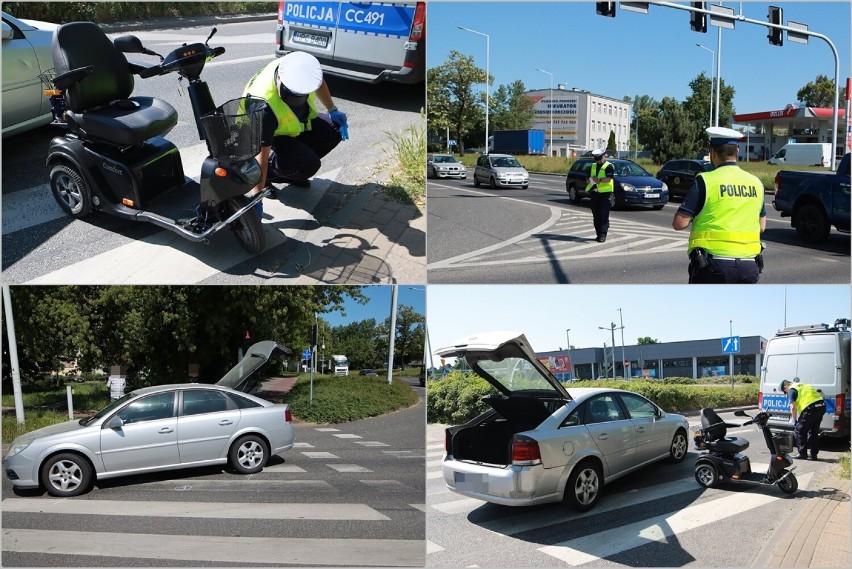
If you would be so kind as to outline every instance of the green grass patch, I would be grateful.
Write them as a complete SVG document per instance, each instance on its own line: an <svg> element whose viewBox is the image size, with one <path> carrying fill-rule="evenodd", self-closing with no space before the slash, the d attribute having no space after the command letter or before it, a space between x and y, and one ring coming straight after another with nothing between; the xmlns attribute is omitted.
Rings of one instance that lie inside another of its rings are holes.
<svg viewBox="0 0 852 569"><path fill-rule="evenodd" d="M850 452L847 452L840 456L837 467L837 473L841 479L850 480Z"/></svg>
<svg viewBox="0 0 852 569"><path fill-rule="evenodd" d="M104 407L110 403L109 393L105 383L100 382L72 383L72 398L75 411L84 412L94 412ZM61 409L67 411L67 389L63 388L43 391L25 392L22 395L23 404L25 409ZM15 408L14 394L7 394L2 396L2 407Z"/></svg>
<svg viewBox="0 0 852 569"><path fill-rule="evenodd" d="M655 380L640 380L620 381L616 380L576 382L567 387L597 387L622 389L640 394L652 401L667 412L682 412L695 411L705 407L720 408L751 405L757 405L759 387L756 382L727 384L709 385L697 385L698 380L688 380L684 378L673 378L671 383ZM483 396L496 392L485 380L475 375L452 372L444 379L427 382L427 421L431 423L461 424L491 408L480 400Z"/></svg>
<svg viewBox="0 0 852 569"><path fill-rule="evenodd" d="M28 432L55 424L69 421L67 411L63 412L47 410L37 410L31 409L25 411L25 423L19 424L14 413L9 414L5 413L2 416L2 443L10 443L17 437Z"/></svg>
<svg viewBox="0 0 852 569"><path fill-rule="evenodd" d="M390 161L385 167L390 171L389 178L385 185L387 193L397 202L413 204L422 207L425 202L425 187L426 175L424 163L426 152L426 146L425 127L413 125L401 133L387 133L391 146L384 151Z"/></svg>
<svg viewBox="0 0 852 569"><path fill-rule="evenodd" d="M410 385L402 381L395 381L389 385L386 380L380 377L350 376L345 378L330 376L316 376L313 382L313 400L310 399L310 379L301 375L293 388L284 396L283 402L291 404L291 411L295 419L315 423L339 423L382 415L392 411L408 407L416 403L418 398Z"/></svg>

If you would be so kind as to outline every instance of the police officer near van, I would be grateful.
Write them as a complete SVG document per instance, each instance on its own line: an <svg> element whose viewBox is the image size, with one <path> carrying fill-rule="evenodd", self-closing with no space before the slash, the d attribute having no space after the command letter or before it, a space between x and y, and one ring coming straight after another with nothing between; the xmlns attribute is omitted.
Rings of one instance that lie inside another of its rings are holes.
<svg viewBox="0 0 852 569"><path fill-rule="evenodd" d="M262 172L260 183L251 190L250 195L258 194L269 182L287 183L300 187L310 187L310 179L320 168L322 158L348 137L348 124L346 115L335 107L319 61L312 55L304 52L292 52L270 62L250 79L243 93L265 99L268 105L264 119L260 153L256 156ZM316 102L318 98L329 113L319 114Z"/></svg>
<svg viewBox="0 0 852 569"><path fill-rule="evenodd" d="M762 245L759 235L765 230L766 216L763 185L757 177L743 170L737 165L738 141L744 138L742 134L732 129L720 127L711 127L706 129L710 142L710 159L715 169L699 174L674 216L672 225L675 230L683 230L692 225L688 243L689 267L689 284L756 283L763 268Z"/></svg>
<svg viewBox="0 0 852 569"><path fill-rule="evenodd" d="M608 152L605 148L592 151L595 161L591 167L585 190L590 195L593 220L597 242L601 243L605 242L609 228L610 200L614 190L614 166L606 160Z"/></svg>
<svg viewBox="0 0 852 569"><path fill-rule="evenodd" d="M818 460L820 425L826 411L825 403L821 394L812 386L802 383L793 383L788 380L783 380L780 385L780 390L786 394L790 403L791 418L794 423L794 433L798 451L797 459L805 459Z"/></svg>

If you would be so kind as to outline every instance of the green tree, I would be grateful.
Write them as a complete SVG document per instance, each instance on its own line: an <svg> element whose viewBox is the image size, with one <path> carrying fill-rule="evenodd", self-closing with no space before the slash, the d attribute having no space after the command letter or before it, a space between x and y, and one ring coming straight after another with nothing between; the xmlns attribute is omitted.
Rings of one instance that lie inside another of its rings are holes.
<svg viewBox="0 0 852 569"><path fill-rule="evenodd" d="M646 336L647 337L641 337L637 339L637 344L640 345L644 345L657 344L660 342L656 339L654 339L650 337Z"/></svg>
<svg viewBox="0 0 852 569"><path fill-rule="evenodd" d="M342 326L333 327L331 334L332 342L327 347L327 354L345 354L349 360L351 368L356 369L377 367L383 362L383 356L380 351L381 339L381 330L374 319L367 319Z"/></svg>
<svg viewBox="0 0 852 569"><path fill-rule="evenodd" d="M395 345L395 357L403 367L413 360L422 360L424 354L425 340L425 318L408 305L401 305L397 311ZM389 327L390 323L389 318L385 327Z"/></svg>
<svg viewBox="0 0 852 569"><path fill-rule="evenodd" d="M472 57L453 50L444 64L427 70L427 106L428 128L431 133L440 135L449 127L451 137L456 136L459 142L460 151L464 150L464 143L472 129L483 120L484 112L478 104L479 100L472 88L476 84L486 83L486 74L484 70L475 66Z"/></svg>
<svg viewBox="0 0 852 569"><path fill-rule="evenodd" d="M534 101L526 93L526 87L522 81L518 80L509 85L500 85L490 97L490 106L489 127L491 131L504 130L519 130L531 128L534 116Z"/></svg>
<svg viewBox="0 0 852 569"><path fill-rule="evenodd" d="M611 130L609 137L606 148L608 150L615 152L617 151L615 132Z"/></svg>
<svg viewBox="0 0 852 569"><path fill-rule="evenodd" d="M653 160L657 163L661 164L668 160L694 155L698 148L698 128L690 119L683 107L674 98L666 97L662 101L656 125L656 137L650 144Z"/></svg>
<svg viewBox="0 0 852 569"><path fill-rule="evenodd" d="M835 81L821 74L816 77L815 81L809 82L796 93L797 100L801 105L811 107L834 108ZM846 87L841 87L839 95L839 102L842 104L846 96Z"/></svg>
<svg viewBox="0 0 852 569"><path fill-rule="evenodd" d="M692 93L686 99L682 105L690 120L696 127L696 150L709 148L709 140L704 129L714 124L715 120L711 121L710 116L711 92L713 92L713 99L714 119L716 112L716 100L713 83L713 79L708 77L702 72L689 83ZM719 126L730 127L732 118L734 113L733 102L735 91L733 87L726 85L723 78L720 83L719 110Z"/></svg>
<svg viewBox="0 0 852 569"><path fill-rule="evenodd" d="M659 101L648 95L639 95L632 99L628 96L624 97L624 101L632 103L632 110L633 114L631 128L634 132L634 136L631 137L630 148L639 150L644 149L645 145L654 139L650 134L656 126L656 120L660 105ZM638 138L638 148L636 148L636 141Z"/></svg>

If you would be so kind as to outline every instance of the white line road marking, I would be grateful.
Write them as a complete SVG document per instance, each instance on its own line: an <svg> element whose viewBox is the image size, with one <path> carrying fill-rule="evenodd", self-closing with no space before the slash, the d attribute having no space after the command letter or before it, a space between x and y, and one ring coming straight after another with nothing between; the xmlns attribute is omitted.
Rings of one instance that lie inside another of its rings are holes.
<svg viewBox="0 0 852 569"><path fill-rule="evenodd" d="M336 434L332 436L334 436L343 439L358 439L362 438L361 436L353 434L347 434L344 433L340 434Z"/></svg>
<svg viewBox="0 0 852 569"><path fill-rule="evenodd" d="M327 464L328 467L338 472L343 473L367 473L372 471L364 467L358 465L352 464Z"/></svg>
<svg viewBox="0 0 852 569"><path fill-rule="evenodd" d="M3 513L34 513L80 515L125 515L129 512L133 512L132 516L141 517L202 518L214 519L221 518L226 511L229 518L244 519L293 520L291 519L386 521L387 517L365 504L313 503L253 503L249 509L238 503L200 502L85 500L59 500L36 498L11 498L2 501Z"/></svg>
<svg viewBox="0 0 852 569"><path fill-rule="evenodd" d="M338 456L333 454L333 453L321 451L311 452L313 451L306 451L301 453L308 458L321 459L330 459L339 458Z"/></svg>
<svg viewBox="0 0 852 569"><path fill-rule="evenodd" d="M112 556L129 559L158 559L187 561L203 565L205 561L239 564L252 563L268 565L280 565L283 560L296 566L423 566L425 549L423 540L361 539L325 539L307 538L158 535L123 533L3 529L3 552L44 553L59 555Z"/></svg>
<svg viewBox="0 0 852 569"><path fill-rule="evenodd" d="M380 447L386 447L391 445L377 441L352 441L356 444L366 447L373 447L371 448Z"/></svg>

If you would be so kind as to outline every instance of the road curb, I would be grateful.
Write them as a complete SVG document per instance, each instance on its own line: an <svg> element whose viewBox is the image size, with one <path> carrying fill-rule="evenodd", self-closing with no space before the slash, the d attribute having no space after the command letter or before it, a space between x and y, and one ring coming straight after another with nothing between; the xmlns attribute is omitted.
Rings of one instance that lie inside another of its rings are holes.
<svg viewBox="0 0 852 569"><path fill-rule="evenodd" d="M190 27L213 26L217 24L259 21L277 21L277 13L250 14L218 15L211 15L165 18L156 18L148 20L118 22L98 24L105 33L117 33L133 31L144 31Z"/></svg>

